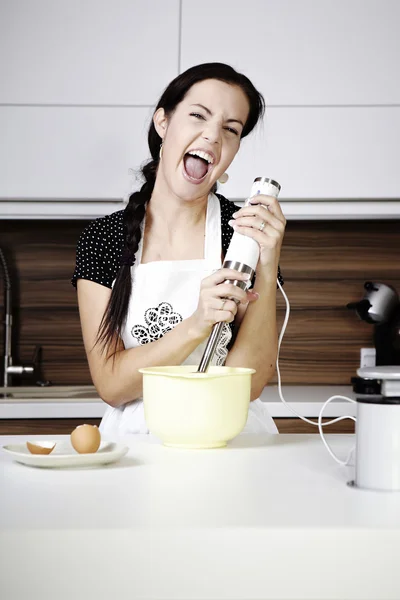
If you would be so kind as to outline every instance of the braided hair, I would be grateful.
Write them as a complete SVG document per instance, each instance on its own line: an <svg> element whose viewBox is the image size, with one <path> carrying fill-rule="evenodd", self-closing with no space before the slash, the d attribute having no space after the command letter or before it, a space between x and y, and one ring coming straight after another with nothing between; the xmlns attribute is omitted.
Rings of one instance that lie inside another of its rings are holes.
<svg viewBox="0 0 400 600"><path fill-rule="evenodd" d="M145 215L147 205L151 198L155 184L160 157L160 151L162 140L156 130L152 119L148 133L148 144L152 158L142 167L141 172L145 181L140 190L131 195L124 212L124 245L121 256L119 268L108 304L102 319L96 341L101 346L102 350L107 350L112 357L117 351L119 338L126 320L132 288L131 268L135 262L135 257L138 250L142 232L141 225ZM214 79L240 87L247 97L249 102L249 114L241 135L241 139L250 133L264 114L265 106L264 98L247 77L224 63L205 63L190 68L176 77L165 89L154 111L163 108L166 116L170 117L193 85L203 80ZM212 191L216 191L218 185L214 184Z"/></svg>

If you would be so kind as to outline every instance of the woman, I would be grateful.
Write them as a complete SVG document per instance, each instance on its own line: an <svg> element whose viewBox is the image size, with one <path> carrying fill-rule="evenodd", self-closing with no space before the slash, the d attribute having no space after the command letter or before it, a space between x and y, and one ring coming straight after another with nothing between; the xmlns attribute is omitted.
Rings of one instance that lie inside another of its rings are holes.
<svg viewBox="0 0 400 600"><path fill-rule="evenodd" d="M280 252L286 222L276 198L259 195L255 205L240 209L215 192L218 178L226 179L225 172L238 152L241 139L250 133L264 113L264 99L247 78L226 64L210 63L193 67L176 77L165 90L155 110L148 135L148 141L152 159L142 169L145 182L141 189L131 195L126 209L93 221L84 231L78 243L76 266L72 281L77 287L79 308L83 337L92 379L101 398L109 405L100 426L102 433L111 436L147 432L142 401L142 377L137 368L158 365L199 364L214 323L224 321L224 330L213 363L257 369L252 379L251 402L246 430L278 432L264 405L258 398L274 371L277 351L276 307L276 282ZM246 292L235 286L222 283L228 279L245 279L244 274L220 268L234 230L254 238L261 247L254 288Z"/></svg>

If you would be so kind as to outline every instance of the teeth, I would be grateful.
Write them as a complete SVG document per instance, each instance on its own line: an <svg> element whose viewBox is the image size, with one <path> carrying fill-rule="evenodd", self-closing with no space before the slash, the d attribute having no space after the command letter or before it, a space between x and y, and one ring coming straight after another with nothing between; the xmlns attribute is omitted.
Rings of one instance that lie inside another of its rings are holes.
<svg viewBox="0 0 400 600"><path fill-rule="evenodd" d="M189 151L188 154L195 156L197 156L205 160L210 164L213 164L214 160L212 156L206 152L197 150L193 150L195 151Z"/></svg>

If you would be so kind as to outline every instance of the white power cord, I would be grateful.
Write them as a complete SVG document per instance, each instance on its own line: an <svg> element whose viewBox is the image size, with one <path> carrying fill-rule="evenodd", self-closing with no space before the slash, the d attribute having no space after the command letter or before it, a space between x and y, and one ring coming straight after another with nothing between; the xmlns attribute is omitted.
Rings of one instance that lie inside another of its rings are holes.
<svg viewBox="0 0 400 600"><path fill-rule="evenodd" d="M308 423L317 426L322 440L325 446L332 458L341 465L345 465L349 464L350 459L355 447L355 446L352 447L345 461L339 460L332 451L325 439L322 427L347 419L350 419L356 422L356 418L350 415L338 417L322 424L322 415L325 408L331 401L337 398L346 400L353 403L357 402L350 398L344 396L338 395L331 396L324 404L321 408L317 422L309 419L296 412L285 400L282 393L281 382L281 378L279 366L279 356L281 344L287 325L290 313L290 306L289 301L278 279L277 278L277 283L286 303L286 312L284 322L279 336L277 353L276 366L278 377L278 390L280 398L284 405L295 415L299 418Z"/></svg>

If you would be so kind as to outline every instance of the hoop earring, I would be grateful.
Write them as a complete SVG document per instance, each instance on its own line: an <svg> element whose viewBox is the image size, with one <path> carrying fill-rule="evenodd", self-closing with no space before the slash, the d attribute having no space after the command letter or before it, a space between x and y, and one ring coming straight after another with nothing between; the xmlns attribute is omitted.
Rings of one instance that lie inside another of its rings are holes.
<svg viewBox="0 0 400 600"><path fill-rule="evenodd" d="M160 161L162 159L163 149L163 141L160 146L159 155L159 157Z"/></svg>
<svg viewBox="0 0 400 600"><path fill-rule="evenodd" d="M222 174L218 180L221 184L223 184L227 182L229 178L228 172L227 174L226 172Z"/></svg>

